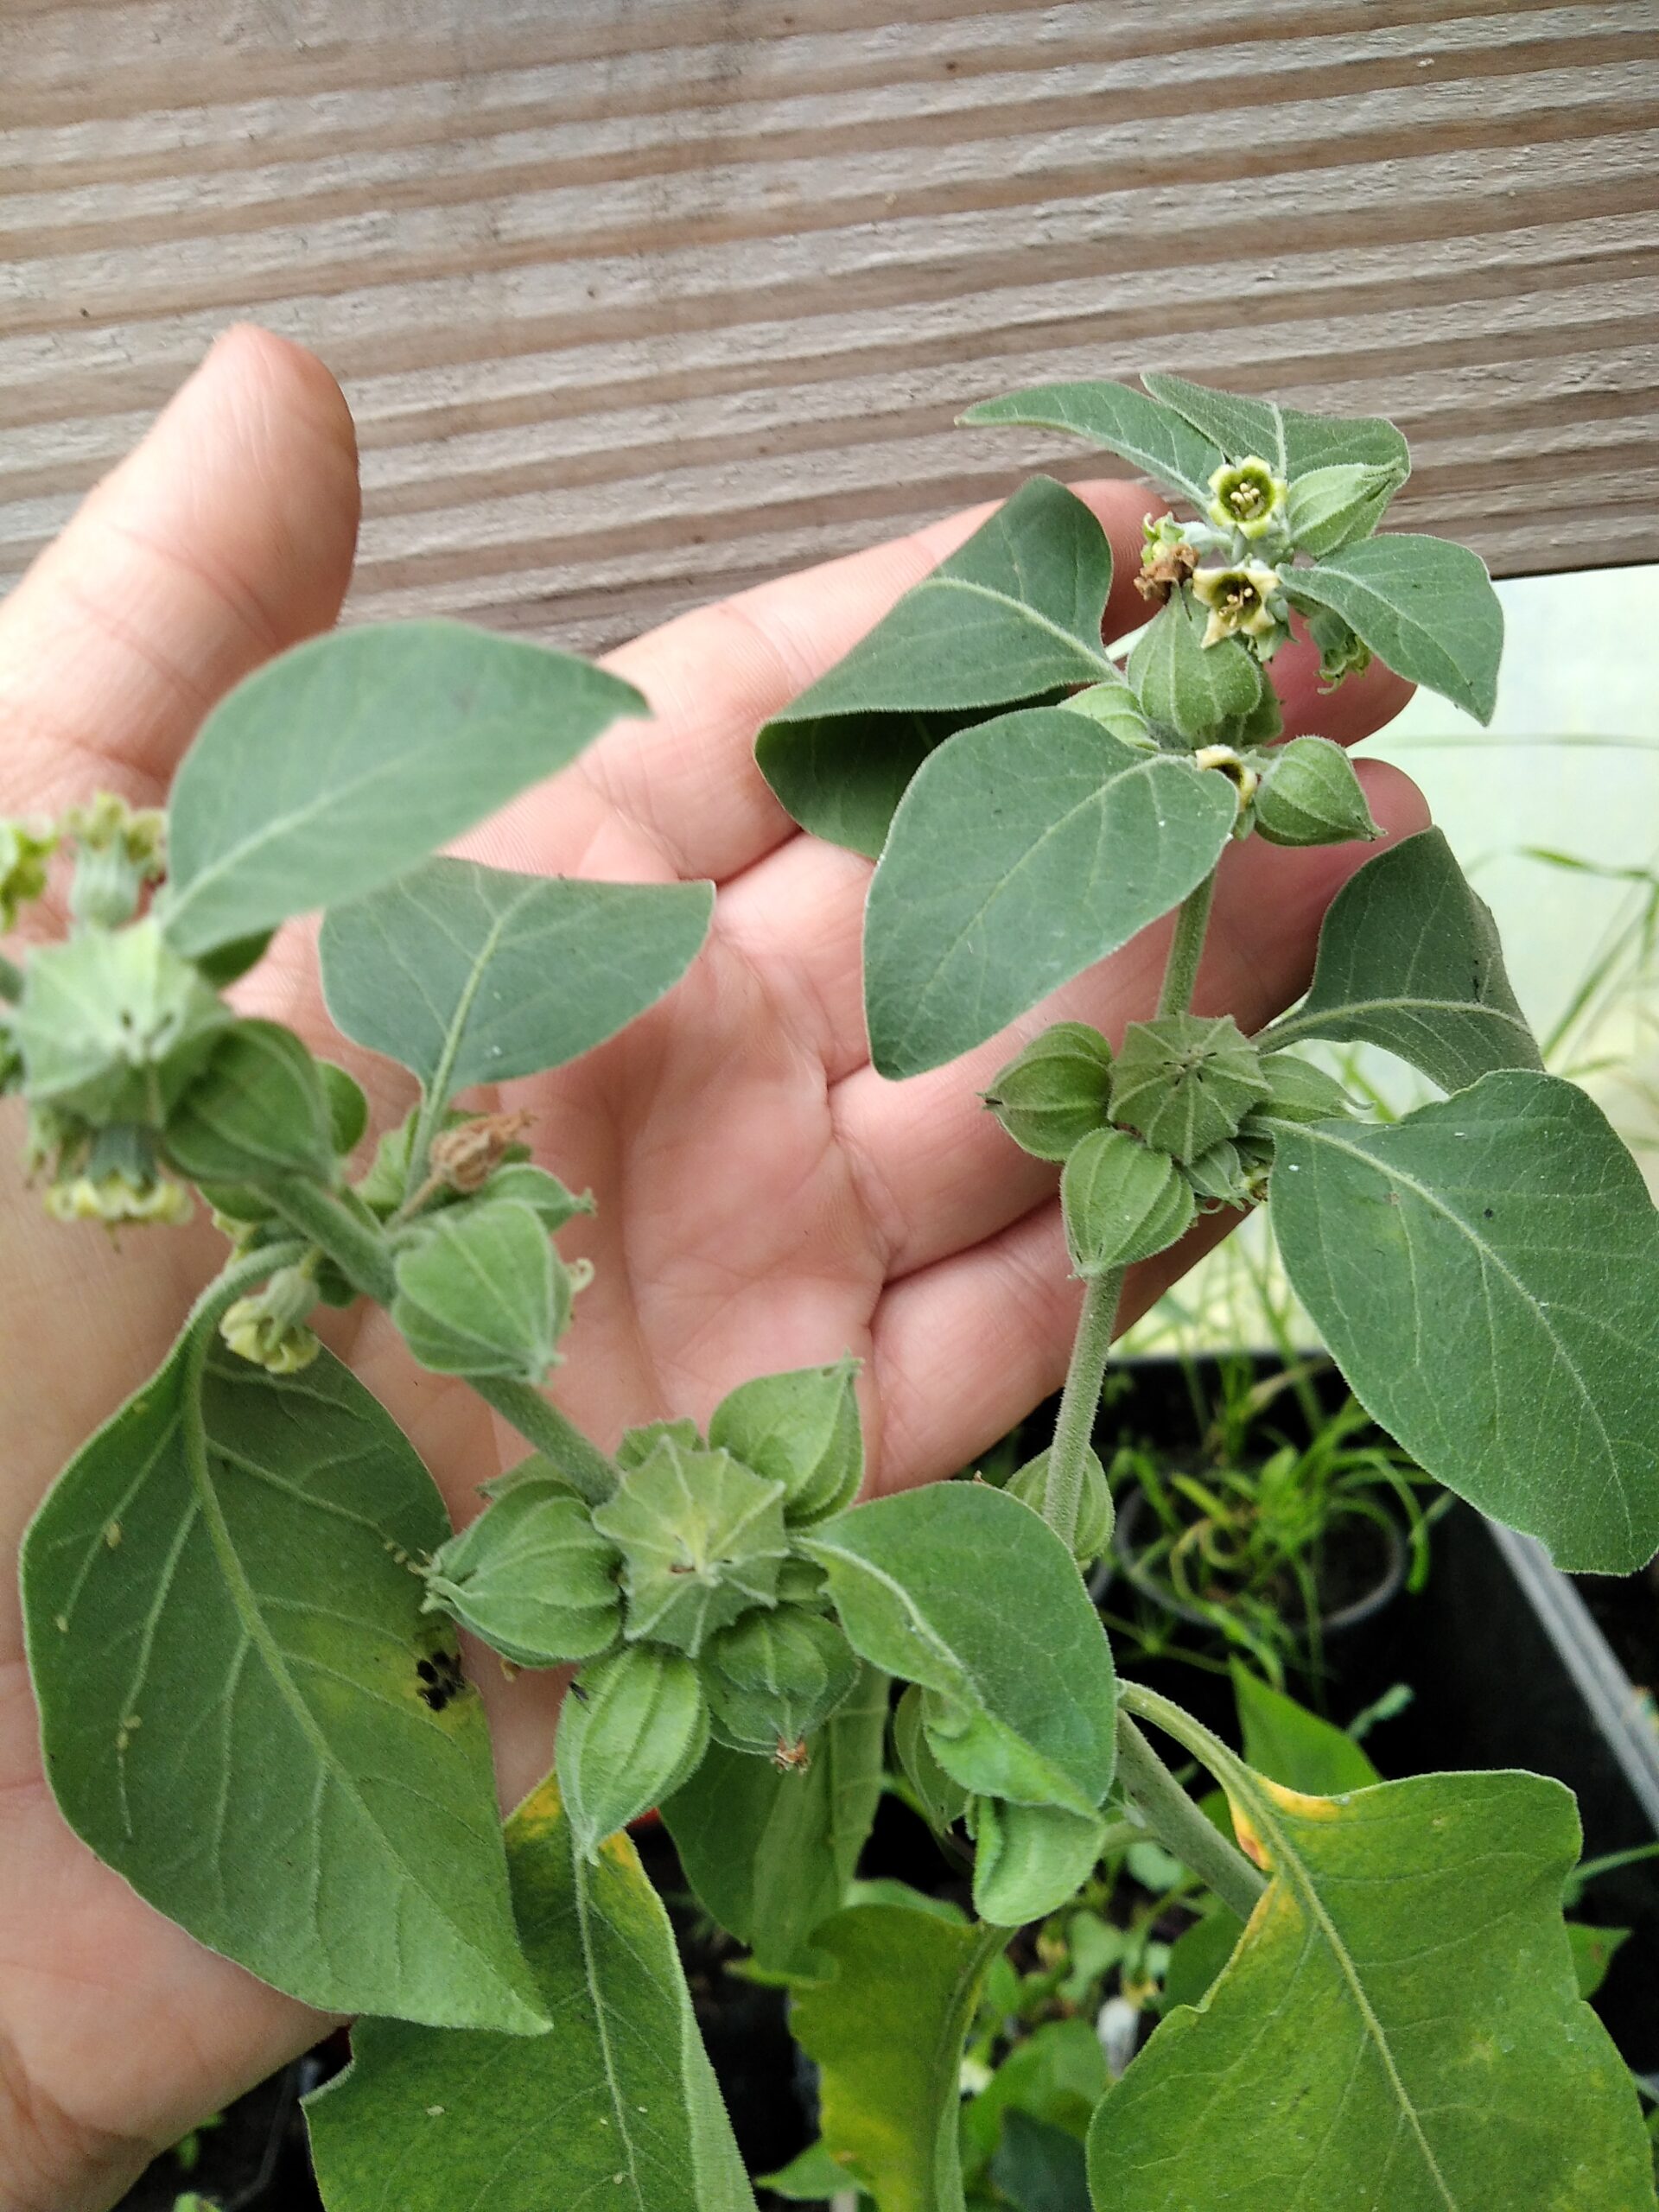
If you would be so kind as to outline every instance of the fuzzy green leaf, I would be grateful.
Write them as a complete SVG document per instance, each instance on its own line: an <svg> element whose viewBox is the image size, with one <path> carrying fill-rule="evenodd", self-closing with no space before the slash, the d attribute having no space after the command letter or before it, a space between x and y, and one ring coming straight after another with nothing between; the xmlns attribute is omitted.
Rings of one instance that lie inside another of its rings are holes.
<svg viewBox="0 0 1659 2212"><path fill-rule="evenodd" d="M442 1645L438 1624L421 1616L421 1583L399 1560L436 1548L449 1531L441 1500L413 1449L382 1408L327 1351L300 1375L281 1379L188 1335L153 1379L82 1448L42 1505L24 1541L23 1580L30 1663L41 1713L47 1769L68 1823L143 1896L211 1947L313 2006L527 2032L544 2024L512 1933L485 1719L476 1696L464 1689L434 1709L416 1669Z"/></svg>
<svg viewBox="0 0 1659 2212"><path fill-rule="evenodd" d="M1659 1397L1652 1385L1659 1345L1659 1222L1637 1167L1598 1107L1573 1084L1544 1075L1501 1071L1393 1125L1279 1124L1271 1192L1274 1226L1292 1283L1363 1406L1428 1471L1496 1519L1538 1536L1566 1570L1622 1573L1641 1567L1659 1547Z"/></svg>
<svg viewBox="0 0 1659 2212"><path fill-rule="evenodd" d="M924 1719L925 1692L917 1684L906 1686L895 1708L893 1725L893 1748L901 1769L919 1802L925 1817L937 1834L946 1831L963 1817L970 1793L944 1771L934 1757L927 1741Z"/></svg>
<svg viewBox="0 0 1659 2212"><path fill-rule="evenodd" d="M1311 1796L1336 1796L1376 1783L1382 1777L1360 1745L1350 1735L1258 1678L1235 1660L1230 1671L1247 1764L1268 1779Z"/></svg>
<svg viewBox="0 0 1659 2212"><path fill-rule="evenodd" d="M1630 2079L1597 2018L1579 1999L1560 1911L1561 1885L1577 1857L1578 1826L1570 1795L1555 1782L1521 1773L1443 1775L1382 1784L1340 1801L1298 1795L1230 1762L1224 1777L1242 1839L1274 1876L1236 1950L1198 2010L1175 2009L1102 2104L1090 2132L1090 2178L1096 2204L1119 2212L1277 2212L1292 2202L1342 2212L1478 2212L1501 2205L1648 2212L1655 2202L1649 2150Z"/></svg>
<svg viewBox="0 0 1659 2212"><path fill-rule="evenodd" d="M164 1145L175 1167L199 1184L231 1184L249 1180L259 1185L293 1173L325 1184L332 1179L336 1153L334 1114L321 1066L295 1033L274 1022L239 1020L219 1035L206 1065L168 1118Z"/></svg>
<svg viewBox="0 0 1659 2212"><path fill-rule="evenodd" d="M852 652L760 732L756 751L762 772L785 807L813 833L874 855L906 783L932 746L966 720L1115 675L1101 641L1101 624L1111 580L1111 550L1102 527L1084 504L1049 479L1037 478L1024 486L923 582L908 592Z"/></svg>
<svg viewBox="0 0 1659 2212"><path fill-rule="evenodd" d="M873 1061L883 1075L904 1077L966 1052L1179 902L1214 867L1236 819L1236 792L1224 778L1197 770L1189 760L1131 748L1092 721L1057 708L1012 714L961 734L928 760L901 804L868 895L866 937L866 998Z"/></svg>
<svg viewBox="0 0 1659 2212"><path fill-rule="evenodd" d="M1285 521L1296 549L1317 559L1373 532L1404 479L1404 467L1361 463L1339 463L1311 470L1299 477L1290 487Z"/></svg>
<svg viewBox="0 0 1659 2212"><path fill-rule="evenodd" d="M1398 674L1441 694L1484 723L1491 721L1503 639L1503 613L1483 562L1468 549L1427 536L1390 533L1362 540L1332 553L1313 568L1287 570L1284 580L1287 597L1302 612L1324 607L1343 618L1372 652Z"/></svg>
<svg viewBox="0 0 1659 2212"><path fill-rule="evenodd" d="M330 910L321 931L321 958L329 1014L345 1034L412 1070L429 1093L447 1098L478 1083L504 1081L565 1064L619 1031L677 982L703 944L712 909L712 887L703 884L622 885L517 874L442 856L418 867L378 891Z"/></svg>
<svg viewBox="0 0 1659 2212"><path fill-rule="evenodd" d="M544 1783L508 1821L506 1845L515 1910L542 2003L557 2022L556 2032L533 2042L489 2034L455 2035L369 2019L353 2031L353 2065L307 2104L314 2158L330 2212L447 2212L486 2202L492 2212L543 2212L592 2202L623 2212L753 2212L753 2202L696 2023L667 1917L626 1837L613 1838L591 1866L575 1849L552 1783Z"/></svg>
<svg viewBox="0 0 1659 2212"><path fill-rule="evenodd" d="M1315 469L1338 462L1366 463L1398 471L1402 482L1409 465L1406 440L1392 424L1380 418L1346 418L1306 413L1273 402L1224 392L1166 372L1147 372L1141 378L1148 391L1220 448L1231 461L1254 456L1267 461L1277 474L1294 480Z"/></svg>
<svg viewBox="0 0 1659 2212"><path fill-rule="evenodd" d="M1016 2108L1007 2113L1001 2143L992 2162L991 2175L1001 2194L1019 2212L1089 2212L1084 2146L1071 2133Z"/></svg>
<svg viewBox="0 0 1659 2212"><path fill-rule="evenodd" d="M972 1892L976 1912L986 1922L1015 1929L1060 1910L1090 1875L1100 1854L1104 1826L1097 1815L1084 1816L1056 1806L1030 1807L984 1798L976 1800L970 1819L976 1843Z"/></svg>
<svg viewBox="0 0 1659 2212"><path fill-rule="evenodd" d="M1323 925L1312 987L1300 1007L1258 1040L1268 1050L1305 1038L1376 1044L1402 1055L1448 1091L1463 1089L1494 1069L1541 1069L1542 1059L1507 978L1496 927L1488 908L1470 887L1441 831L1431 828L1390 847L1351 876L1332 903Z"/></svg>
<svg viewBox="0 0 1659 2212"><path fill-rule="evenodd" d="M1007 425L1052 429L1068 433L1130 461L1136 468L1202 509L1210 499L1209 478L1223 464L1222 450L1173 409L1126 385L1107 380L1035 386L970 408L959 420L970 427Z"/></svg>
<svg viewBox="0 0 1659 2212"><path fill-rule="evenodd" d="M880 2212L963 2212L958 2127L960 2054L984 1973L1007 1940L1007 1929L977 1929L901 1904L852 1905L822 1924L814 1938L830 1967L826 1978L798 1987L791 2019L796 2039L820 2068L821 2123L826 2148L875 2199Z"/></svg>
<svg viewBox="0 0 1659 2212"><path fill-rule="evenodd" d="M972 1725L972 1772L937 1735L930 1737L935 1755L957 1779L989 1794L1093 1813L1110 1788L1115 1760L1116 1681L1109 1648L1071 1556L1053 1530L1026 1505L984 1484L944 1484L910 1491L858 1507L823 1525L801 1547L826 1568L839 1616L855 1648L875 1666L938 1693Z"/></svg>
<svg viewBox="0 0 1659 2212"><path fill-rule="evenodd" d="M185 954L199 954L332 901L343 885L364 896L570 761L610 721L645 709L632 686L576 658L454 623L426 621L334 632L284 653L237 686L203 723L172 785L168 817L169 877L159 906L169 942Z"/></svg>
<svg viewBox="0 0 1659 2212"><path fill-rule="evenodd" d="M703 1908L770 1972L814 1971L809 1942L817 1926L842 1907L880 1797L888 1684L879 1671L866 1667L849 1700L809 1741L810 1763L804 1770L781 1770L771 1761L712 1743L696 1772L661 1808L689 1883Z"/></svg>

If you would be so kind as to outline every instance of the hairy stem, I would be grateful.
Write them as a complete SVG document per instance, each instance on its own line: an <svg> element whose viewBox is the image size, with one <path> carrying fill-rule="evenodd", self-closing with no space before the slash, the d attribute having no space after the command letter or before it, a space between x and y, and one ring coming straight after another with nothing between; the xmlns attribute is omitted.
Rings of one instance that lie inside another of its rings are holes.
<svg viewBox="0 0 1659 2212"><path fill-rule="evenodd" d="M1120 1707L1117 1726L1117 1779L1124 1797L1141 1812L1157 1840L1240 1917L1248 1920L1266 1885L1264 1878L1236 1847L1215 1827L1156 1753L1128 1712ZM1135 1685L1123 1686L1124 1706L1135 1700Z"/></svg>
<svg viewBox="0 0 1659 2212"><path fill-rule="evenodd" d="M304 1256L306 1247L299 1239L263 1246L245 1255L232 1260L204 1288L188 1312L181 1334L209 1329L246 1290L285 1268L298 1263Z"/></svg>
<svg viewBox="0 0 1659 2212"><path fill-rule="evenodd" d="M1116 1268L1090 1281L1077 1326L1048 1462L1043 1506L1044 1516L1070 1547L1077 1533L1086 1460L1124 1278L1124 1269Z"/></svg>
<svg viewBox="0 0 1659 2212"><path fill-rule="evenodd" d="M1180 905L1166 960L1157 1010L1160 1016L1188 1011L1196 984L1216 884L1214 869Z"/></svg>
<svg viewBox="0 0 1659 2212"><path fill-rule="evenodd" d="M613 1493L619 1479L617 1465L587 1438L553 1402L529 1383L508 1377L468 1377L472 1389L518 1430L590 1503L601 1503Z"/></svg>
<svg viewBox="0 0 1659 2212"><path fill-rule="evenodd" d="M322 1186L293 1175L262 1192L285 1220L325 1252L359 1292L381 1304L389 1306L396 1293L391 1253L379 1228L370 1226Z"/></svg>

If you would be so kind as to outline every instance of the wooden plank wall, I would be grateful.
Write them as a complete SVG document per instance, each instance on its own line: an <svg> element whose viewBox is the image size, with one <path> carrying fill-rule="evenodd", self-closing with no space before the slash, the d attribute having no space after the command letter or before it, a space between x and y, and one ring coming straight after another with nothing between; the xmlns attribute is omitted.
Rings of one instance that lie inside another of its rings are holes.
<svg viewBox="0 0 1659 2212"><path fill-rule="evenodd" d="M1020 382L1167 366L1317 404L1395 412L1420 454L1401 520L1464 536L1507 572L1659 556L1659 0L1556 5L1478 0L0 0L0 572L16 573L228 320L249 314L315 346L343 379L360 423L367 493L356 614L450 612L592 649L703 597L1007 487L1030 462L1089 473L1078 448L950 427L963 404Z"/></svg>

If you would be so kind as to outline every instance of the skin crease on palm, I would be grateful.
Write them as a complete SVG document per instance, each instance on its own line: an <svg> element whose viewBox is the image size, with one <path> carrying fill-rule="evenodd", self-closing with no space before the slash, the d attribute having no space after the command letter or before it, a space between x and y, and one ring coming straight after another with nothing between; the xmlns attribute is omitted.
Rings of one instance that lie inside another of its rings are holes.
<svg viewBox="0 0 1659 2212"><path fill-rule="evenodd" d="M1062 1379L1080 1290L1068 1277L1052 1170L1016 1151L975 1096L1019 1043L1057 1017L1088 1018L1112 1034L1153 1007L1166 930L1155 928L963 1064L894 1086L870 1071L861 1030L858 944L868 863L797 833L752 763L755 728L835 661L988 512L983 509L678 620L612 658L654 706L467 842L474 857L521 870L639 880L712 876L720 887L713 939L685 982L623 1036L568 1071L507 1087L502 1103L532 1111L537 1155L600 1203L561 1243L597 1266L566 1343L560 1402L607 1447L626 1424L671 1413L702 1417L740 1380L854 1351L861 1357L871 1487L884 1491L947 1474L1005 1430ZM48 814L101 786L154 804L204 713L239 677L335 620L350 575L359 510L353 429L333 378L299 347L246 327L222 339L136 454L100 486L0 612L1 810ZM11 1568L0 1581L0 2212L83 2212L111 2203L156 2151L316 2037L319 2018L197 1945L138 1899L66 1829L43 1783ZM159 1362L191 1298L224 1254L210 1228L106 1235L48 1223L16 1165L22 1119L7 1111L0 1154L1 1549L8 1559L57 1468ZM1283 851L1253 842L1228 854L1197 1004L1256 1027L1305 988L1322 909L1369 847ZM476 1510L475 1486L526 1448L460 1385L416 1370L382 1316L339 1315L330 1339L406 1427L459 1518ZM245 1007L288 1018L365 1082L379 1124L409 1103L394 1069L341 1048L320 1018L310 928L295 928L237 995ZM550 1765L556 1681L503 1675L475 1649L472 1669L492 1711L502 1802L513 1802ZM1273 663L1290 728L1357 739L1397 713L1408 688L1380 668L1322 698L1313 657L1299 644ZM1147 491L1106 482L1078 486L1111 533L1118 565L1108 632L1141 619L1131 588ZM1421 799L1395 771L1363 770L1374 814L1395 836L1424 826ZM1130 1278L1126 1319L1196 1255L1191 1243Z"/></svg>

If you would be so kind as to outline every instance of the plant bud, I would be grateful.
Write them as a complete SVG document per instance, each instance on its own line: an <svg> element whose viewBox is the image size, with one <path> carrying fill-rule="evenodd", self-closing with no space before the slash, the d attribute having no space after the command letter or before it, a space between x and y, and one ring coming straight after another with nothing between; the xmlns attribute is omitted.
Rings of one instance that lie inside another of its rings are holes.
<svg viewBox="0 0 1659 2212"><path fill-rule="evenodd" d="M783 1483L766 1480L722 1450L695 1451L666 1434L645 1462L626 1471L615 1494L594 1513L594 1525L621 1551L627 1604L626 1633L631 1642L647 1637L696 1656L707 1638L755 1607L775 1604L779 1567L789 1549L783 1521Z"/></svg>
<svg viewBox="0 0 1659 2212"><path fill-rule="evenodd" d="M981 1796L970 1808L969 1821L976 1843L973 1885L974 1905L980 1918L994 1925L1015 1928L1045 1917L1066 1904L1093 1873L1103 1837L1103 1822L1058 1808L1027 1806Z"/></svg>
<svg viewBox="0 0 1659 2212"><path fill-rule="evenodd" d="M320 1065L295 1033L276 1023L249 1019L233 1022L217 1039L206 1065L168 1117L163 1141L175 1166L198 1183L229 1186L245 1182L268 1185L295 1175L326 1185L333 1178L335 1154L330 1101Z"/></svg>
<svg viewBox="0 0 1659 2212"><path fill-rule="evenodd" d="M617 1466L626 1470L641 1465L652 1456L664 1438L671 1438L690 1452L702 1451L703 1441L695 1422L686 1416L671 1420L652 1421L625 1431L613 1455Z"/></svg>
<svg viewBox="0 0 1659 2212"><path fill-rule="evenodd" d="M1344 749L1318 736L1302 736L1287 742L1272 755L1255 796L1253 821L1261 836L1274 844L1294 847L1323 845L1359 839L1375 839L1382 834L1371 815L1356 772Z"/></svg>
<svg viewBox="0 0 1659 2212"><path fill-rule="evenodd" d="M780 1565L777 1587L777 1602L779 1607L786 1606L816 1611L831 1611L828 1592L828 1576L823 1567L799 1554L791 1552Z"/></svg>
<svg viewBox="0 0 1659 2212"><path fill-rule="evenodd" d="M1326 1071L1291 1051L1263 1052L1261 1065L1268 1087L1267 1098L1256 1111L1262 1116L1299 1124L1351 1117L1354 1108L1343 1085Z"/></svg>
<svg viewBox="0 0 1659 2212"><path fill-rule="evenodd" d="M736 1749L761 1752L790 1751L831 1716L849 1694L858 1677L859 1662L840 1626L822 1615L783 1608L772 1611L753 1611L710 1638L698 1665L715 1732Z"/></svg>
<svg viewBox="0 0 1659 2212"><path fill-rule="evenodd" d="M1247 1173L1236 1141L1223 1139L1185 1166L1185 1177L1198 1199L1212 1206L1244 1207L1253 1203L1251 1179Z"/></svg>
<svg viewBox="0 0 1659 2212"><path fill-rule="evenodd" d="M0 819L0 935L14 928L20 908L39 898L46 889L48 863L58 842L56 831L48 823L15 819Z"/></svg>
<svg viewBox="0 0 1659 2212"><path fill-rule="evenodd" d="M1074 1150L1062 1176L1061 1198L1068 1246L1075 1272L1086 1280L1151 1256L1173 1244L1192 1224L1195 1211L1192 1193L1166 1152L1154 1148L1123 1129L1105 1128L1092 1133Z"/></svg>
<svg viewBox="0 0 1659 2212"><path fill-rule="evenodd" d="M1374 532L1392 498L1405 480L1405 470L1399 467L1361 463L1333 465L1314 469L1294 480L1289 486L1285 520L1294 546L1316 560Z"/></svg>
<svg viewBox="0 0 1659 2212"><path fill-rule="evenodd" d="M474 1376L504 1376L539 1384L557 1360L556 1344L569 1320L576 1280L554 1251L542 1222L531 1208L511 1199L442 1210L423 1219L397 1254L391 1317L420 1363L437 1372Z"/></svg>
<svg viewBox="0 0 1659 2212"><path fill-rule="evenodd" d="M329 1061L319 1060L316 1064L321 1079L328 1109L332 1148L337 1158L345 1158L355 1150L366 1132L369 1118L368 1101L362 1089L346 1070Z"/></svg>
<svg viewBox="0 0 1659 2212"><path fill-rule="evenodd" d="M259 1293L237 1300L226 1311L219 1321L219 1336L232 1352L270 1373L287 1376L302 1370L316 1358L321 1344L305 1322L319 1296L314 1275L304 1266L290 1266L276 1272Z"/></svg>
<svg viewBox="0 0 1659 2212"><path fill-rule="evenodd" d="M530 1206L539 1217L548 1234L552 1235L578 1216L592 1215L596 1208L591 1192L573 1193L555 1173L527 1162L510 1161L496 1168L480 1194L485 1201L510 1198Z"/></svg>
<svg viewBox="0 0 1659 2212"><path fill-rule="evenodd" d="M1110 1103L1112 1120L1140 1131L1149 1145L1187 1162L1236 1133L1245 1115L1268 1096L1259 1056L1231 1018L1172 1014L1129 1027L1114 1067Z"/></svg>
<svg viewBox="0 0 1659 2212"><path fill-rule="evenodd" d="M1310 637L1321 653L1319 675L1324 690L1335 690L1348 674L1361 674L1370 666L1373 655L1345 620L1332 610L1316 607L1306 613L1306 618Z"/></svg>
<svg viewBox="0 0 1659 2212"><path fill-rule="evenodd" d="M906 1688L898 1702L893 1726L894 1749L903 1771L921 1803L930 1825L940 1834L952 1827L966 1809L969 1793L940 1767L926 1741L923 1726L923 1690L913 1683Z"/></svg>
<svg viewBox="0 0 1659 2212"><path fill-rule="evenodd" d="M1071 1548L1081 1567L1089 1565L1105 1553L1110 1541L1115 1516L1110 1486L1102 1463L1092 1449L1084 1450L1082 1488L1076 1529ZM1044 1510L1051 1452L1046 1449L1017 1471L1006 1485L1008 1493L1020 1499L1040 1516Z"/></svg>
<svg viewBox="0 0 1659 2212"><path fill-rule="evenodd" d="M1145 749L1157 749L1147 717L1128 681L1116 674L1111 679L1098 682L1067 697L1062 703L1066 713L1078 715L1097 723L1122 742Z"/></svg>
<svg viewBox="0 0 1659 2212"><path fill-rule="evenodd" d="M588 1663L576 1676L561 1713L556 1743L556 1779L578 1852L596 1864L601 1842L682 1787L700 1764L709 1739L709 1715L695 1668L683 1654L652 1646L632 1646Z"/></svg>
<svg viewBox="0 0 1659 2212"><path fill-rule="evenodd" d="M863 1462L861 1421L856 1391L857 1362L849 1357L835 1364L757 1378L739 1387L719 1405L710 1421L708 1440L763 1478L783 1484L783 1517L791 1527L808 1526L850 1505L862 1479Z"/></svg>
<svg viewBox="0 0 1659 2212"><path fill-rule="evenodd" d="M28 1096L99 1125L121 1122L159 1127L201 1067L232 1015L191 963L172 950L152 917L123 930L94 930L35 950L28 963L22 996L10 1020L13 1039L22 1058Z"/></svg>
<svg viewBox="0 0 1659 2212"><path fill-rule="evenodd" d="M1112 1058L1109 1044L1099 1032L1085 1023L1068 1021L1055 1025L1031 1041L994 1079L983 1099L1018 1146L1037 1158L1063 1162L1084 1136L1104 1125Z"/></svg>
<svg viewBox="0 0 1659 2212"><path fill-rule="evenodd" d="M423 1570L427 1590L423 1610L445 1611L516 1664L537 1669L588 1658L611 1646L621 1629L621 1598L617 1581L619 1554L594 1527L589 1510L558 1480L523 1479L506 1490L465 1529L442 1547Z"/></svg>
<svg viewBox="0 0 1659 2212"><path fill-rule="evenodd" d="M1218 467L1208 480L1211 497L1206 511L1209 519L1219 529L1232 530L1247 540L1255 540L1273 531L1282 522L1288 488L1284 479L1276 476L1266 461L1253 456Z"/></svg>
<svg viewBox="0 0 1659 2212"><path fill-rule="evenodd" d="M79 923L115 930L130 920L137 910L145 887L159 880L165 872L166 815L159 809L135 810L114 793L99 792L89 804L67 809L60 824L61 835L76 848L76 862L69 895L70 910Z"/></svg>
<svg viewBox="0 0 1659 2212"><path fill-rule="evenodd" d="M143 1127L117 1123L90 1136L83 1131L71 1135L60 1148L54 1177L43 1198L47 1212L60 1222L97 1219L111 1227L155 1223L179 1226L191 1218L194 1210L188 1189L162 1171L154 1131Z"/></svg>

